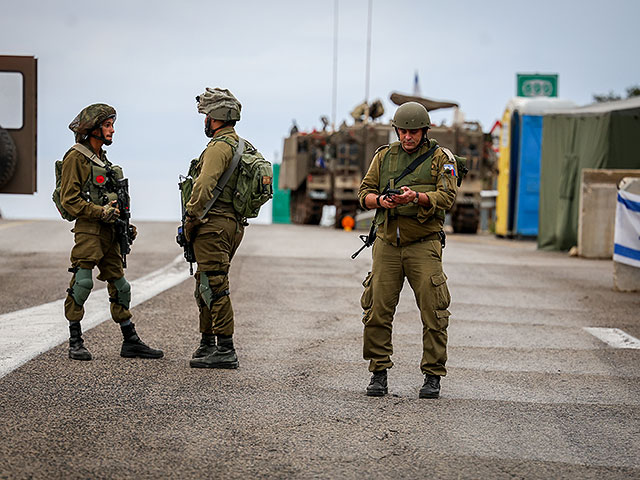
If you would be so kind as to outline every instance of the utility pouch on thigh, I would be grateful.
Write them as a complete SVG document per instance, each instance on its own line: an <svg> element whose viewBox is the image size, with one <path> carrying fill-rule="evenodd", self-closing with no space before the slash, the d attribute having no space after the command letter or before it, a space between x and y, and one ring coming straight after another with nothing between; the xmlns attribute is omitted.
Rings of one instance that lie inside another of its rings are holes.
<svg viewBox="0 0 640 480"><path fill-rule="evenodd" d="M442 329L446 329L448 327L449 323L450 313L447 309L442 309L444 310L435 310L436 321L437 323L438 328Z"/></svg>
<svg viewBox="0 0 640 480"><path fill-rule="evenodd" d="M368 272L368 273L362 284L364 288L360 301L362 309L366 311L371 308L373 302L372 289L371 285L372 281L372 272Z"/></svg>
<svg viewBox="0 0 640 480"><path fill-rule="evenodd" d="M200 297L209 309L211 309L213 304L219 299L224 296L229 295L229 290L227 289L214 293L211 289L209 278L206 272L200 272L200 281L198 287L198 292Z"/></svg>
<svg viewBox="0 0 640 480"><path fill-rule="evenodd" d="M366 324L371 315L371 309L373 304L372 283L372 272L368 272L366 277L362 284L364 288L360 301L363 311L362 318L362 322Z"/></svg>
<svg viewBox="0 0 640 480"><path fill-rule="evenodd" d="M436 310L445 310L449 307L451 299L450 294L446 282L447 278L444 272L440 272L431 276L431 280L433 287L434 304Z"/></svg>

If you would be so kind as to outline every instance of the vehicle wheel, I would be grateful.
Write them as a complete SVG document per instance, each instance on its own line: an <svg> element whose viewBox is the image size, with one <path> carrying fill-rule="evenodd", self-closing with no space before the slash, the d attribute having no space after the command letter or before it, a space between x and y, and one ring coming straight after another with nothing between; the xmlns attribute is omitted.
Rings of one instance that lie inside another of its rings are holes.
<svg viewBox="0 0 640 480"><path fill-rule="evenodd" d="M322 204L315 202L306 195L306 189L303 188L291 193L290 210L291 222L295 224L305 224L318 225L320 222L322 214Z"/></svg>
<svg viewBox="0 0 640 480"><path fill-rule="evenodd" d="M3 187L13 176L15 172L17 164L17 155L15 145L11 137L7 131L0 127L0 187Z"/></svg>
<svg viewBox="0 0 640 480"><path fill-rule="evenodd" d="M355 219L357 212L358 207L358 203L352 202L346 202L342 203L336 203L336 214L335 218L334 227L338 229L342 229L342 219L346 216L351 216Z"/></svg>
<svg viewBox="0 0 640 480"><path fill-rule="evenodd" d="M452 226L454 233L464 233L473 234L477 233L479 222L479 211L475 208L466 208L457 208L452 217Z"/></svg>

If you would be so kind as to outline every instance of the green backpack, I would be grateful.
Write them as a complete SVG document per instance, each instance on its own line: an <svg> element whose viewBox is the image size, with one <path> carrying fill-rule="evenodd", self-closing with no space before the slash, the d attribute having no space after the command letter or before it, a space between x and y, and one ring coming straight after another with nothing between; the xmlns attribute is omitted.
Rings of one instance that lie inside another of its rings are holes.
<svg viewBox="0 0 640 480"><path fill-rule="evenodd" d="M261 153L254 148L245 148L240 160L238 167L238 174L236 186L233 197L233 206L237 213L245 218L254 218L258 216L261 206L273 197L273 172L271 163L264 158Z"/></svg>
<svg viewBox="0 0 640 480"><path fill-rule="evenodd" d="M454 154L454 157L456 161L458 173L457 186L460 187L465 177L468 172L467 163L467 158L459 156Z"/></svg>
<svg viewBox="0 0 640 480"><path fill-rule="evenodd" d="M229 167L223 174L219 180L211 200L206 204L204 212L200 218L204 218L219 196L234 170L238 169L237 182L233 194L233 209L243 218L257 218L261 206L273 197L273 172L271 163L264 158L261 153L250 144L241 139L237 147L232 145L235 150L234 156ZM191 163L187 177L180 176L179 188L184 212L191 197L196 170L199 160L194 158ZM238 146L244 148L240 154Z"/></svg>
<svg viewBox="0 0 640 480"><path fill-rule="evenodd" d="M455 160L457 173L457 186L460 187L465 177L469 171L467 164L467 158L452 153L448 148L440 147L450 159Z"/></svg>
<svg viewBox="0 0 640 480"><path fill-rule="evenodd" d="M52 195L52 199L62 218L68 221L74 221L77 219L72 215L62 206L60 196L61 183L62 169L63 160L57 160L55 163L55 177L56 181L55 188Z"/></svg>

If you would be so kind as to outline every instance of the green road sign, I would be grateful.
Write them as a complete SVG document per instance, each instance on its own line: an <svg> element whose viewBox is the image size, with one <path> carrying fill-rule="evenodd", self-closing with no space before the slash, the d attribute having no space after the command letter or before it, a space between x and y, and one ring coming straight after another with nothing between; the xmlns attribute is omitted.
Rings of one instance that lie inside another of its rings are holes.
<svg viewBox="0 0 640 480"><path fill-rule="evenodd" d="M516 95L519 97L558 97L558 74L536 74L517 74L517 90Z"/></svg>

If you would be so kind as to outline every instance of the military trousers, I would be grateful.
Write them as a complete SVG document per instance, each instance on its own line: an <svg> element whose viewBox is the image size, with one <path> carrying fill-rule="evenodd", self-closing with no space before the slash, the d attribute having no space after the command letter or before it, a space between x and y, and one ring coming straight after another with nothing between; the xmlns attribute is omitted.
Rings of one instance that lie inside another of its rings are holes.
<svg viewBox="0 0 640 480"><path fill-rule="evenodd" d="M422 321L422 335L423 353L420 366L422 373L442 376L446 375L447 345L447 330L450 314L448 310L451 298L446 282L446 277L442 269L442 247L439 240L427 240L400 247L391 245L378 238L374 243L372 254L373 258L372 269L363 283L365 288L361 300L364 327L363 340L363 358L369 361L369 371L374 372L393 367L391 357L393 353L392 338L392 324L399 297L406 278L413 291Z"/></svg>
<svg viewBox="0 0 640 480"><path fill-rule="evenodd" d="M72 271L81 268L92 270L97 265L99 273L97 279L107 282L107 287L110 299L110 308L112 319L117 323L121 323L131 318L132 315L128 308L116 302L117 292L114 282L124 276L124 272L119 245L116 238L114 225L96 221L78 219L74 227L74 246L71 252L70 259L72 266ZM77 304L71 295L67 295L64 306L65 316L70 322L78 322L84 317L84 307ZM70 288L74 287L76 274L74 273L70 283Z"/></svg>
<svg viewBox="0 0 640 480"><path fill-rule="evenodd" d="M196 282L194 295L199 309L200 332L207 334L230 335L234 334L234 315L231 300L229 294L229 280L228 275L231 261L243 238L244 230L243 224L231 216L210 215L207 222L200 227L193 243L197 266L197 270L195 276Z"/></svg>

